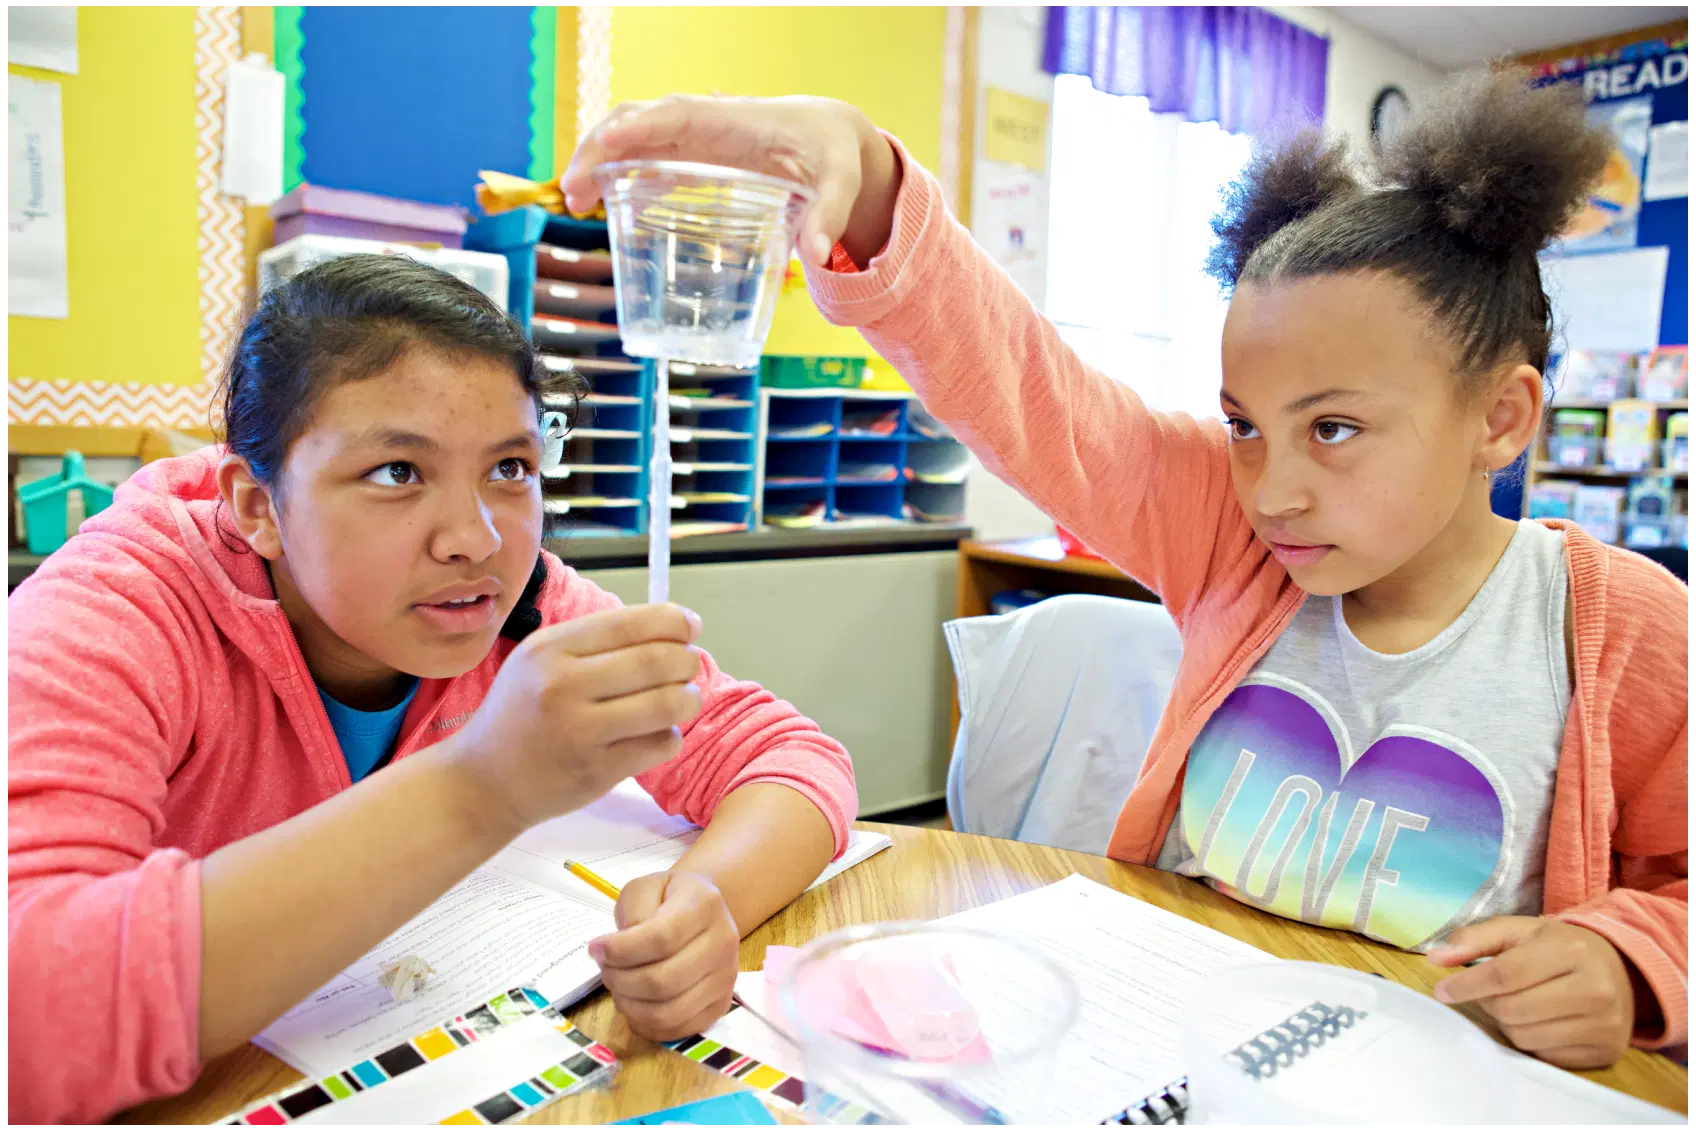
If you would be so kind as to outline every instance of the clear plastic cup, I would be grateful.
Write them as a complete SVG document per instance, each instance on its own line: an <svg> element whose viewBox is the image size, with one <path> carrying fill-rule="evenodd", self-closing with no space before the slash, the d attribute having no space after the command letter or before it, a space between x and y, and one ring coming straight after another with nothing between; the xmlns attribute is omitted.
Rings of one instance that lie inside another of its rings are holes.
<svg viewBox="0 0 1696 1131"><path fill-rule="evenodd" d="M744 368L758 366L800 223L816 194L797 183L736 169L682 162L638 161L606 164L594 170L605 200L613 261L618 322L624 351L632 356Z"/></svg>
<svg viewBox="0 0 1696 1131"><path fill-rule="evenodd" d="M1495 1042L1462 1015L1424 995L1364 973L1314 963L1284 962L1234 967L1206 979L1190 997L1181 1042L1195 1122L1267 1124L1404 1123L1413 1125L1510 1123L1518 1106L1516 1079Z"/></svg>
<svg viewBox="0 0 1696 1131"><path fill-rule="evenodd" d="M1044 1122L1051 1105L1055 1051L1078 1017L1078 991L1069 975L1045 955L1019 940L986 931L923 923L888 923L842 930L814 941L799 954L779 985L777 1008L802 1049L806 1117L821 1123L979 1124Z"/></svg>

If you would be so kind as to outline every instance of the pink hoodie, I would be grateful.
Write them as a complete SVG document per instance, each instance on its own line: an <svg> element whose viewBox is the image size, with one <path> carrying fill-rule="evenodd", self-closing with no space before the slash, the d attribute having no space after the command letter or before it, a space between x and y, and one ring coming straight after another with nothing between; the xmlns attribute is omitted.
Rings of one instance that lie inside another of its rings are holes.
<svg viewBox="0 0 1696 1131"><path fill-rule="evenodd" d="M118 491L115 503L40 567L9 599L9 768L10 1118L15 1122L94 1121L147 1099L180 1092L196 1079L200 947L199 858L311 807L350 785L345 761L260 558L231 551L215 530L217 449L149 465ZM828 818L840 853L858 805L851 763L845 749L770 692L722 673L708 657L703 663L704 710L686 731L682 754L637 779L667 811L704 825L729 792L751 782L781 782L808 797ZM482 701L512 642L502 638L482 664L453 680L423 680L404 720L394 757L406 757L460 728ZM617 606L615 599L548 554L548 578L537 604L547 624Z"/></svg>
<svg viewBox="0 0 1696 1131"><path fill-rule="evenodd" d="M838 246L829 269L806 268L812 297L828 320L856 327L995 473L1161 598L1182 632L1183 654L1172 691L1130 796L1123 799L1108 856L1153 866L1179 805L1188 749L1207 721L1287 625L1306 597L1253 533L1233 493L1223 424L1150 411L1130 388L1089 368L946 210L939 184L894 142L905 172L888 247L861 272ZM1569 523L1564 528L1574 615L1574 697L1560 754L1545 866L1544 914L1581 924L1606 938L1641 971L1661 1007L1659 1017L1639 1017L1638 1045L1662 1048L1686 1043L1688 1029L1688 588L1641 555L1600 544Z"/></svg>

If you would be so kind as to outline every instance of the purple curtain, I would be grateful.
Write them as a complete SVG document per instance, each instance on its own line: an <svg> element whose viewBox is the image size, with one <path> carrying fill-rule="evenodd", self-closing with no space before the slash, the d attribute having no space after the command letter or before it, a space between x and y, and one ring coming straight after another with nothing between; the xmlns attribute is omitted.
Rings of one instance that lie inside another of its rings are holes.
<svg viewBox="0 0 1696 1131"><path fill-rule="evenodd" d="M1043 66L1049 73L1085 75L1097 89L1110 94L1146 96L1154 113L1180 113L1187 121L1215 121L1228 131L1256 135L1290 124L1314 124L1323 120L1328 41L1263 10L1250 7L1135 7L1049 7Z"/></svg>

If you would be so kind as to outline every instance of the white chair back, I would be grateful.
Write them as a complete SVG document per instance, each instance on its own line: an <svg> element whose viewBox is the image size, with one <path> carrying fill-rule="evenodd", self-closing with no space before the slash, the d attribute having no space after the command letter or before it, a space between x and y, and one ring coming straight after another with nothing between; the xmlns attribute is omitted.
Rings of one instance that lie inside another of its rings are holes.
<svg viewBox="0 0 1696 1131"><path fill-rule="evenodd" d="M1099 854L1105 851L1120 809L1136 781L1152 735L1166 703L1181 654L1181 638L1170 616L1157 604L1090 595L1054 597L1008 614L951 621L944 626L957 680L961 718L948 775L946 804L955 830Z"/></svg>

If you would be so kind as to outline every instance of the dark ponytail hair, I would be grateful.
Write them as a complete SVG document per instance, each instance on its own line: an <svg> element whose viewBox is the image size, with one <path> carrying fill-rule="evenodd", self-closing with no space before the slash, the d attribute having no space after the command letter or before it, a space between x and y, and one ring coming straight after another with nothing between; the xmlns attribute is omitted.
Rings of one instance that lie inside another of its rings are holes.
<svg viewBox="0 0 1696 1131"><path fill-rule="evenodd" d="M340 383L372 377L396 363L411 348L426 348L454 357L479 357L505 364L538 406L544 392L570 397L572 421L584 389L580 379L547 370L520 326L477 289L441 270L408 257L358 254L323 261L264 294L234 347L219 397L222 407L222 440L230 451L245 458L256 479L278 494L282 466L290 447L304 429L321 396ZM542 622L535 604L547 571L540 555L520 600L503 627L503 635L520 640Z"/></svg>
<svg viewBox="0 0 1696 1131"><path fill-rule="evenodd" d="M1208 270L1225 287L1356 271L1385 271L1406 282L1450 337L1461 373L1473 378L1505 362L1522 361L1546 372L1552 334L1551 310L1541 280L1537 254L1564 230L1606 162L1613 143L1606 132L1586 124L1581 90L1571 83L1533 90L1517 72L1497 71L1462 75L1446 84L1379 156L1376 169L1351 169L1346 139L1327 143L1315 132L1256 157L1241 180L1228 192Z"/></svg>

